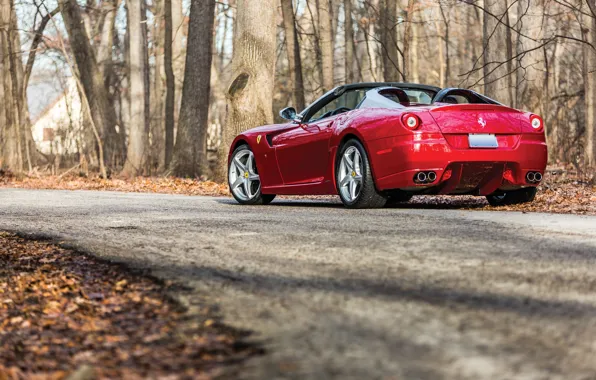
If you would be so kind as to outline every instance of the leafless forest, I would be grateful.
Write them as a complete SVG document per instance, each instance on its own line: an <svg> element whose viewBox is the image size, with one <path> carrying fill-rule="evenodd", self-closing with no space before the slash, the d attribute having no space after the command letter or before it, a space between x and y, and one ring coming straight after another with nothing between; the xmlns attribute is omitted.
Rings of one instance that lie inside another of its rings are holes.
<svg viewBox="0 0 596 380"><path fill-rule="evenodd" d="M173 175L183 177L219 178L229 142L238 131L278 120L277 110L291 104L300 109L334 86L359 81L399 81L474 89L511 106L540 114L545 120L552 164L572 165L584 173L596 165L596 0L144 0L0 0L0 69L3 81L0 90L0 168L14 172L61 172L75 167L84 172L98 172L103 176Z"/></svg>

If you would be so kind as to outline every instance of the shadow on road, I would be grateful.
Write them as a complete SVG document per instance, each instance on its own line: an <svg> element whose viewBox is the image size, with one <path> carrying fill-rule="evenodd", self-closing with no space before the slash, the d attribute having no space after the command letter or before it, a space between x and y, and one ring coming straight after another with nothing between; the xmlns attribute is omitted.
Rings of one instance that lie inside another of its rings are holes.
<svg viewBox="0 0 596 380"><path fill-rule="evenodd" d="M323 200L301 199L285 199L276 199L269 205L267 207L277 206L286 207L294 207L317 208L343 208L342 204L332 200ZM252 207L248 206L241 205L233 199L218 199L217 202L221 204L229 205L233 205L245 207Z"/></svg>
<svg viewBox="0 0 596 380"><path fill-rule="evenodd" d="M385 209L438 209L455 210L460 209L464 210L481 209L489 207L482 197L467 197L464 199L459 198L449 199L444 197L423 196L415 197L412 201L405 203L401 203L385 206ZM343 208L342 204L337 197L331 197L324 199L300 198L278 198L272 202L269 206L293 207L316 208ZM221 204L232 205L241 205L233 199L218 199L217 202Z"/></svg>
<svg viewBox="0 0 596 380"><path fill-rule="evenodd" d="M470 310L502 312L513 312L520 316L546 318L561 318L572 320L595 315L596 307L589 304L566 300L547 300L519 295L494 293L438 286L430 283L422 283L408 280L407 276L390 282L363 278L349 278L341 279L315 276L306 278L231 271L225 269L206 266L168 266L160 269L204 280L222 282L222 286L235 287L243 291L248 291L252 288L259 292L268 292L281 296L285 293L290 294L300 291L311 291L342 294L349 296L383 299L398 302L418 302L440 307L455 308L464 308Z"/></svg>

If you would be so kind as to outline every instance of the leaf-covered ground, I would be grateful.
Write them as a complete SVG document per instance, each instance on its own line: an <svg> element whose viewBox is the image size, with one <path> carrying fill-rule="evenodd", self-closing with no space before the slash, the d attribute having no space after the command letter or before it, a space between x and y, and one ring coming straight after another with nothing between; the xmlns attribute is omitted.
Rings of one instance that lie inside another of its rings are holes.
<svg viewBox="0 0 596 380"><path fill-rule="evenodd" d="M86 177L71 175L63 176L50 176L46 175L18 177L0 173L0 187L24 188L29 189L87 190L94 190L151 193L217 196L229 195L228 186L209 181L202 181L170 177L139 177L131 179L103 179L98 176Z"/></svg>
<svg viewBox="0 0 596 380"><path fill-rule="evenodd" d="M233 330L218 322L207 299L198 313L191 315L178 304L167 297L168 285L138 274L132 273L121 266L99 261L91 257L58 247L46 241L31 241L9 234L0 232L0 379L63 379L74 373L92 373L95 378L123 378L127 379L148 378L189 379L210 378L219 374L228 363L237 362L259 353L260 349L244 343L247 334Z"/></svg>
<svg viewBox="0 0 596 380"><path fill-rule="evenodd" d="M0 173L0 187L6 187L36 189L87 190L102 190L132 192L145 192L175 194L215 196L230 196L227 185L209 181L201 181L190 179L151 177L140 177L126 180L122 179L109 179L105 180L98 177L83 177L72 174L62 176L48 176L42 175L18 177ZM501 210L509 210L529 212L543 212L585 214L596 215L596 186L578 175L570 168L548 168L534 203L497 208ZM484 197L462 196L416 196L408 203L397 207L412 208L443 208L497 210L489 205ZM305 197L307 198L328 199L333 197Z"/></svg>

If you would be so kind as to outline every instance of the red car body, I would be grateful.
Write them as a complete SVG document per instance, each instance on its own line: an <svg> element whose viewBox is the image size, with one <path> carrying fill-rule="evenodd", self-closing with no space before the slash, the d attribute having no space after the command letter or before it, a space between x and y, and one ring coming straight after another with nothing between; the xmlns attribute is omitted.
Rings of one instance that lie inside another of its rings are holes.
<svg viewBox="0 0 596 380"><path fill-rule="evenodd" d="M358 139L366 149L376 189L381 193L399 189L413 194L463 194L484 195L538 185L539 181L528 181L528 172L543 174L547 161L547 149L542 121L536 115L510 108L468 90L432 88L429 94L447 92L447 96L439 99L453 101L457 96L452 94L463 94L481 103L453 104L435 100L429 104L402 102L399 107L387 108L374 106L349 110L317 120L304 122L298 119L289 123L265 126L248 130L236 137L229 152L246 143L254 153L263 194L294 195L338 194L335 172L338 150L347 139ZM407 90L413 87L418 92L418 84L354 84L351 88L364 88L368 97L371 89L394 87ZM499 147L470 147L470 135L494 136ZM415 179L418 172L435 172L437 178L431 182L421 183ZM404 115L418 117L419 127L410 129L404 120ZM532 124L533 118L538 118L540 125L537 129ZM301 115L308 115L308 108Z"/></svg>

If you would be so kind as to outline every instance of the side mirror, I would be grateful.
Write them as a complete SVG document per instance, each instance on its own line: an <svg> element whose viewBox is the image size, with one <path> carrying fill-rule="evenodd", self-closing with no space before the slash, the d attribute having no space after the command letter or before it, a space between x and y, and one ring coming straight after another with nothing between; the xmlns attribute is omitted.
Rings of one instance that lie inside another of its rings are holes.
<svg viewBox="0 0 596 380"><path fill-rule="evenodd" d="M288 120L295 121L297 117L297 113L294 107L288 107L283 109L282 109L279 114L282 118Z"/></svg>

